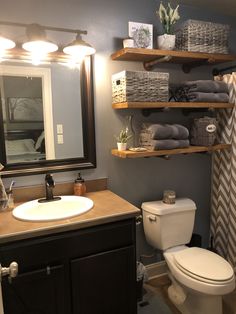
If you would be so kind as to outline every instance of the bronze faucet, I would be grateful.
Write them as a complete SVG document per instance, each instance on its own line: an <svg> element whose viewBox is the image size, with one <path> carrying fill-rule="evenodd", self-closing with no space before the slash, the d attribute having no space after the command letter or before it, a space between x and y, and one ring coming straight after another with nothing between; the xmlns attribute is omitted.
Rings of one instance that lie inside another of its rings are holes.
<svg viewBox="0 0 236 314"><path fill-rule="evenodd" d="M55 183L51 174L46 174L45 179L45 191L46 197L43 199L38 200L38 202L42 203L43 202L49 202L59 200L61 199L61 197L57 197L53 196L53 188L55 187Z"/></svg>

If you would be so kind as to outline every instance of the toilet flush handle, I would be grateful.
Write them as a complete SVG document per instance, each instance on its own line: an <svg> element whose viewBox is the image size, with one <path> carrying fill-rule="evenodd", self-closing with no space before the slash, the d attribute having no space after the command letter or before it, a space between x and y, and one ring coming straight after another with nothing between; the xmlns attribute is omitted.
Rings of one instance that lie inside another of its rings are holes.
<svg viewBox="0 0 236 314"><path fill-rule="evenodd" d="M156 221L156 216L154 215L149 215L146 217L150 220L149 221L153 222Z"/></svg>

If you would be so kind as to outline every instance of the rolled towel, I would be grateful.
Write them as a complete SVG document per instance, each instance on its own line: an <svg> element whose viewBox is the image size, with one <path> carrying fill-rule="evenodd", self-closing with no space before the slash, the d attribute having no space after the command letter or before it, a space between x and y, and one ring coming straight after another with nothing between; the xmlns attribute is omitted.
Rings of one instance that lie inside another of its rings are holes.
<svg viewBox="0 0 236 314"><path fill-rule="evenodd" d="M174 125L166 124L152 124L150 125L144 125L144 128L141 132L142 136L145 137L152 139L158 140L165 139L187 139L189 136L189 132L187 128L179 124L172 124Z"/></svg>
<svg viewBox="0 0 236 314"><path fill-rule="evenodd" d="M225 93L212 93L194 92L190 92L192 93L188 93L188 97L189 101L194 102L209 102L224 103L228 103L229 101L229 95Z"/></svg>
<svg viewBox="0 0 236 314"><path fill-rule="evenodd" d="M190 143L189 140L181 140L167 139L165 140L152 140L148 142L144 142L140 143L142 147L144 147L150 150L169 150L179 148L184 148L189 147Z"/></svg>
<svg viewBox="0 0 236 314"><path fill-rule="evenodd" d="M221 81L205 80L197 80L195 81L188 81L184 83L184 86L188 87L189 91L194 92L217 93L226 93L227 95L228 91L229 93L228 86L225 82Z"/></svg>

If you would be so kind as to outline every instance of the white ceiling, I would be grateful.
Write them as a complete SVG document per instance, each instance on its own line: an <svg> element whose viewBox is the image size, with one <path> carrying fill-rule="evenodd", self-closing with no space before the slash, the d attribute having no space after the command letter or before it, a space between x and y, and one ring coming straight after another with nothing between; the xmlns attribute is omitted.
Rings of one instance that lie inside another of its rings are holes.
<svg viewBox="0 0 236 314"><path fill-rule="evenodd" d="M236 0L179 0L178 3L188 5L199 7L203 7L211 10L215 10L220 12L221 13L228 15L236 16Z"/></svg>

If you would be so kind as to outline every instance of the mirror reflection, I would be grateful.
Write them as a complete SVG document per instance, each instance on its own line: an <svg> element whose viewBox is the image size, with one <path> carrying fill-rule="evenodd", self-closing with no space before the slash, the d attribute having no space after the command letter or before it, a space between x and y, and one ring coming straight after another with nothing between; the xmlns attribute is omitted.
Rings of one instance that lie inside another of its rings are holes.
<svg viewBox="0 0 236 314"><path fill-rule="evenodd" d="M82 117L80 87L80 73L79 69L67 69L64 65L54 64L46 68L40 68L20 66L1 66L0 89L1 93L2 113L4 129L6 160L7 164L16 163L33 162L43 160L49 160L84 157L83 142Z"/></svg>
<svg viewBox="0 0 236 314"><path fill-rule="evenodd" d="M42 160L46 159L43 114L42 89L42 79L38 77L10 76L4 74L1 78L1 86L0 84L4 131L5 142L6 160L8 164L29 161Z"/></svg>
<svg viewBox="0 0 236 314"><path fill-rule="evenodd" d="M93 101L93 80L92 57L86 57L81 64L79 69L71 69L62 64L53 62L36 66L29 66L25 61L21 61L20 53L16 61L6 61L0 65L0 91L1 95L0 116L0 162L4 165L4 169L0 174L4 176L11 176L43 173L47 171L54 172L96 167L94 112Z"/></svg>

